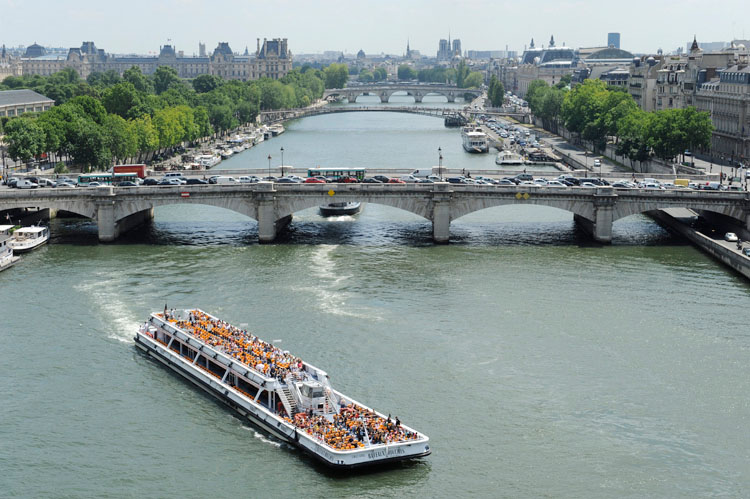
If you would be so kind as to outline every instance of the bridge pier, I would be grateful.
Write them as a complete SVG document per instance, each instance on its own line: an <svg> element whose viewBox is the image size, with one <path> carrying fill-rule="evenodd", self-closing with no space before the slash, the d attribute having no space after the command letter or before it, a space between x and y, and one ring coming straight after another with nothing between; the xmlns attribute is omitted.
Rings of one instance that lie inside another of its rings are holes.
<svg viewBox="0 0 750 499"><path fill-rule="evenodd" d="M292 214L277 219L275 196L276 191L272 182L259 182L258 185L260 193L257 209L258 235L260 243L270 243L274 241L278 232L284 228L292 221Z"/></svg>
<svg viewBox="0 0 750 499"><path fill-rule="evenodd" d="M97 214L98 237L100 242L113 242L121 235L135 227L152 220L154 215L154 209L151 208L134 213L119 220L115 220L115 206L114 202L106 201L96 203L98 207Z"/></svg>
<svg viewBox="0 0 750 499"><path fill-rule="evenodd" d="M379 95L381 103L388 103L389 101L390 95L384 92Z"/></svg>
<svg viewBox="0 0 750 499"><path fill-rule="evenodd" d="M415 93L413 96L415 100L415 103L422 103L423 99L423 95L420 93Z"/></svg>
<svg viewBox="0 0 750 499"><path fill-rule="evenodd" d="M450 238L451 206L450 204L452 191L450 190L450 184L446 182L439 182L434 184L433 199L433 211L432 215L433 237L433 241L438 244L448 244Z"/></svg>
<svg viewBox="0 0 750 499"><path fill-rule="evenodd" d="M616 202L617 196L611 187L598 188L594 198L594 207L595 217L594 221L576 214L574 216L574 221L596 241L600 243L607 244L611 243L613 230L614 208Z"/></svg>

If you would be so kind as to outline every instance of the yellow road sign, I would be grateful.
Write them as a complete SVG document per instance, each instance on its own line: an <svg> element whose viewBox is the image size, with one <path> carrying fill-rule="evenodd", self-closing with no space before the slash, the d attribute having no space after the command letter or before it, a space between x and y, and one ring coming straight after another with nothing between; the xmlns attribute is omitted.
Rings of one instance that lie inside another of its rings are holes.
<svg viewBox="0 0 750 499"><path fill-rule="evenodd" d="M334 196L335 195L335 191L332 189L328 191L328 195L330 196Z"/></svg>

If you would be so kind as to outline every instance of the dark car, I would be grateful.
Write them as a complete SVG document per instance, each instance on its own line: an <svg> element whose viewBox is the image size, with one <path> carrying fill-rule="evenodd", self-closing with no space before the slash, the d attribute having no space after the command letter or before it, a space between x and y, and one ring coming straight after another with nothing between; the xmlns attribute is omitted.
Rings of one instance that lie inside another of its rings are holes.
<svg viewBox="0 0 750 499"><path fill-rule="evenodd" d="M581 181L578 179L579 178L566 176L566 177L559 178L558 180L566 182L568 182L573 185L580 185Z"/></svg>
<svg viewBox="0 0 750 499"><path fill-rule="evenodd" d="M115 186L120 187L136 187L139 185L134 182L130 181L123 181L121 182L120 182Z"/></svg>
<svg viewBox="0 0 750 499"><path fill-rule="evenodd" d="M372 177L372 178L379 181L383 183L388 183L390 179L390 178L384 175L376 175Z"/></svg>
<svg viewBox="0 0 750 499"><path fill-rule="evenodd" d="M274 182L279 183L301 183L296 180L292 178L287 177L283 177L278 179Z"/></svg>
<svg viewBox="0 0 750 499"><path fill-rule="evenodd" d="M363 182L366 183L375 183L382 184L383 182L373 177L367 177L369 178L365 178Z"/></svg>
<svg viewBox="0 0 750 499"><path fill-rule="evenodd" d="M527 173L523 173L516 175L514 178L519 182L528 181L532 181L534 180L532 175Z"/></svg>
<svg viewBox="0 0 750 499"><path fill-rule="evenodd" d="M197 178L188 178L186 182L186 185L199 185L208 184L208 181L206 180L201 179Z"/></svg>
<svg viewBox="0 0 750 499"><path fill-rule="evenodd" d="M9 178L6 182L9 188L15 188L19 179L20 178L13 177L11 178Z"/></svg>
<svg viewBox="0 0 750 499"><path fill-rule="evenodd" d="M157 184L157 185L162 186L177 186L182 185L181 181L179 179L175 178L164 178L160 180L159 180Z"/></svg>
<svg viewBox="0 0 750 499"><path fill-rule="evenodd" d="M457 184L463 184L464 182L464 178L460 177L449 177L445 179L448 183Z"/></svg>
<svg viewBox="0 0 750 499"><path fill-rule="evenodd" d="M159 180L155 178L147 177L149 178L144 179L143 184L144 185L157 185L159 184Z"/></svg>

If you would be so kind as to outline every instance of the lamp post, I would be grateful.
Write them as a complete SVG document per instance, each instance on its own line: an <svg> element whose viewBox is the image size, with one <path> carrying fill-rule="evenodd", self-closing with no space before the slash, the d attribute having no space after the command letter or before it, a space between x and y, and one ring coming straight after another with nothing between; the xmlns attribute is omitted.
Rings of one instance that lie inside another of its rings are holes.
<svg viewBox="0 0 750 499"><path fill-rule="evenodd" d="M284 154L284 148L283 145L280 149L281 157L281 166L280 168L282 178L285 174L284 169L284 162L283 158Z"/></svg>
<svg viewBox="0 0 750 499"><path fill-rule="evenodd" d="M272 158L270 154L269 154L267 158L268 160L268 176L271 177L271 160Z"/></svg>
<svg viewBox="0 0 750 499"><path fill-rule="evenodd" d="M439 157L439 176L441 181L443 180L442 171L442 158L443 160L442 154L442 150L440 146L438 147Z"/></svg>

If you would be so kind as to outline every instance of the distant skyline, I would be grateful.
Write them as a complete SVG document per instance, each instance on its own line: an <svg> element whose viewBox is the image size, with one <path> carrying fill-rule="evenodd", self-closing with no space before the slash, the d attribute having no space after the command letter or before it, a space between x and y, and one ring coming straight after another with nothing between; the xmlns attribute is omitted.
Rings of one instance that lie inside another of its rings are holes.
<svg viewBox="0 0 750 499"><path fill-rule="evenodd" d="M108 53L156 53L161 45L170 43L187 55L198 54L198 42L204 42L210 53L220 41L227 41L235 52L255 51L257 38L288 38L291 53L320 53L331 50L355 53L362 48L367 54L404 54L408 38L412 49L430 56L436 55L439 38L461 38L463 50L522 50L533 37L537 46L546 45L553 34L557 44L573 47L606 45L608 32L621 32L621 48L636 53L652 53L661 48L667 52L683 46L696 35L699 42L727 41L750 36L750 22L746 0L726 0L719 9L698 0L632 0L624 4L586 0L537 0L530 2L495 0L401 0L357 0L339 3L292 0L270 2L223 0L130 0L126 2L104 2L100 0L0 0L2 23L0 43L9 46L40 44L44 46L79 47L82 41L93 41Z"/></svg>

